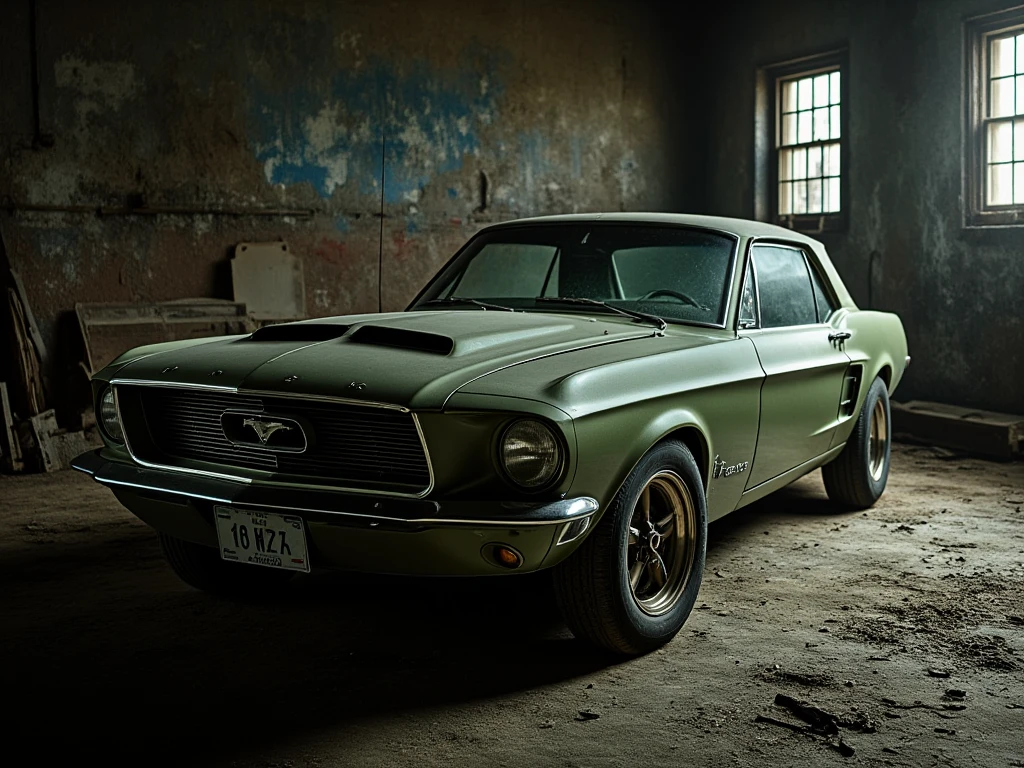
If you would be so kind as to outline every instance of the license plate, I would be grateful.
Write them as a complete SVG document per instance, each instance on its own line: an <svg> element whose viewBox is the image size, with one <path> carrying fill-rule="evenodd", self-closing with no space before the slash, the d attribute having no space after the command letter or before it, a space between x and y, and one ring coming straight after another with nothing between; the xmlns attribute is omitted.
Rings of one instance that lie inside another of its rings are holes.
<svg viewBox="0 0 1024 768"><path fill-rule="evenodd" d="M225 560L253 564L282 569L309 572L309 566L303 521L299 517L220 506L215 506L214 512L221 557Z"/></svg>

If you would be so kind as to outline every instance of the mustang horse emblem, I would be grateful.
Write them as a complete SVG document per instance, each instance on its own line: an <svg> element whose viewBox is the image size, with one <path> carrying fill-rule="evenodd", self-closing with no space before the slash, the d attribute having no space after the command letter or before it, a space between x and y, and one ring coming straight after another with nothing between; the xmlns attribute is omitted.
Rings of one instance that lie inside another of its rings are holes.
<svg viewBox="0 0 1024 768"><path fill-rule="evenodd" d="M289 431L293 428L280 422L270 421L265 421L254 418L246 418L243 422L243 427L252 427L256 433L259 440L262 445L266 445L271 436L278 431Z"/></svg>

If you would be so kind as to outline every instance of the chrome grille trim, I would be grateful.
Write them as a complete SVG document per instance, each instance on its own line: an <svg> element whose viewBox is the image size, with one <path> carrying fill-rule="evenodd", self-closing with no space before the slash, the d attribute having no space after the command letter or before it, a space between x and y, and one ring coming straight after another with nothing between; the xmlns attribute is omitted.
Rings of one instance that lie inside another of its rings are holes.
<svg viewBox="0 0 1024 768"><path fill-rule="evenodd" d="M268 397L320 403L386 409L410 415L421 447L428 478L427 486L420 492L411 492L317 483L314 475L310 477L311 482L299 482L261 479L243 475L166 464L148 461L139 457L132 447L127 433L125 437L125 447L133 461L144 467L232 481L244 484L265 485L286 488L309 488L365 495L411 498L422 498L430 494L434 487L435 481L431 457L418 416L406 407L394 404L323 395L313 395L263 390L250 390L226 386L113 378L110 383L114 390L115 402L119 420L123 422L117 387L123 386L202 391L208 394L222 394L256 398Z"/></svg>

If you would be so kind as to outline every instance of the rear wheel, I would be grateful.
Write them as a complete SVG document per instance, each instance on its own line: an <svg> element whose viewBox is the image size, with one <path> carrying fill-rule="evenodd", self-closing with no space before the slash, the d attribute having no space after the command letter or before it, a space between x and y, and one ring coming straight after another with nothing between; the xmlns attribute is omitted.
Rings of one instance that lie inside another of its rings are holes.
<svg viewBox="0 0 1024 768"><path fill-rule="evenodd" d="M891 451L891 414L887 388L882 378L876 378L871 386L846 446L836 459L821 469L826 491L831 501L848 509L865 509L873 505L885 489L888 477Z"/></svg>
<svg viewBox="0 0 1024 768"><path fill-rule="evenodd" d="M273 568L223 561L216 549L186 541L160 533L161 548L166 559L179 578L196 589L226 596L239 597L260 597L281 587L294 575L290 572Z"/></svg>
<svg viewBox="0 0 1024 768"><path fill-rule="evenodd" d="M681 628L696 601L704 567L707 533L707 514L703 487L697 465L686 445L668 440L654 447L634 468L592 534L584 541L579 550L554 570L555 595L566 622L577 637L614 652L630 655L645 653L667 643Z"/></svg>

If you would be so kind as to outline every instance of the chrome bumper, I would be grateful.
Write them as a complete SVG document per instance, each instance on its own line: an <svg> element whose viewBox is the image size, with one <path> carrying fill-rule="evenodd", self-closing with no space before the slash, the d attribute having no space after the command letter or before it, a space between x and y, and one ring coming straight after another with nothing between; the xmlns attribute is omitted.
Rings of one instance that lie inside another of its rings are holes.
<svg viewBox="0 0 1024 768"><path fill-rule="evenodd" d="M472 501L438 501L357 495L334 491L267 484L242 483L113 461L102 456L103 448L82 454L71 462L72 468L92 476L94 480L109 487L130 489L137 492L174 496L259 509L277 510L331 517L333 522L364 527L410 530L439 527L512 527L554 525L590 517L598 511L599 505L595 498L583 497L546 502Z"/></svg>

